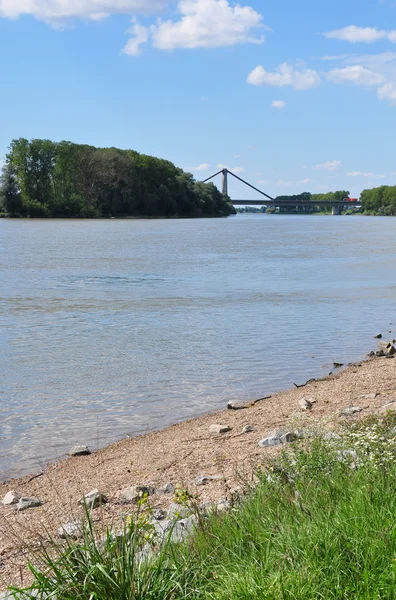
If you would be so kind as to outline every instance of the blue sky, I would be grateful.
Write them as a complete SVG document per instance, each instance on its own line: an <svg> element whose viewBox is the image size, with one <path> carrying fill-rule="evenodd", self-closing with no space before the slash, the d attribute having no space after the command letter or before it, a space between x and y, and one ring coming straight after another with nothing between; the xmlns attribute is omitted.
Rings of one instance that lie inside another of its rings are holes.
<svg viewBox="0 0 396 600"><path fill-rule="evenodd" d="M396 3L391 0L334 0L330 4L311 0L241 0L240 4L227 0L0 0L0 39L2 66L0 156L4 156L11 139L18 137L37 137L132 149L169 159L203 180L224 164L271 195L349 189L354 197L364 188L396 183L395 133L396 113ZM254 198L258 195L232 182L230 192L234 198Z"/></svg>

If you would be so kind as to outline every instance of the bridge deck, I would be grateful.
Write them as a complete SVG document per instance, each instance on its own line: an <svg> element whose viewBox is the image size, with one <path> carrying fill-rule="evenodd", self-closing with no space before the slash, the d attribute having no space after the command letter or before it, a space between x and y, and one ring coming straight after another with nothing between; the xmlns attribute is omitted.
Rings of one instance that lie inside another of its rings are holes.
<svg viewBox="0 0 396 600"><path fill-rule="evenodd" d="M308 201L293 201L289 200L285 201L279 201L273 200L273 201L262 199L264 200L231 200L231 203L236 206L243 206L247 205L254 206L282 207L287 206L299 206L316 207L314 206L323 207L347 207L354 208L352 207L360 208L362 203L358 202L348 202L342 201L338 202Z"/></svg>

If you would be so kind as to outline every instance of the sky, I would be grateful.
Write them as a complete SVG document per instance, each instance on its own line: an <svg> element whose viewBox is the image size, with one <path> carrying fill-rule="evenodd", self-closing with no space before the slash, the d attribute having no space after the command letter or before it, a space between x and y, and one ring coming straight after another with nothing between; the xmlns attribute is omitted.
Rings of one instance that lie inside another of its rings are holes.
<svg viewBox="0 0 396 600"><path fill-rule="evenodd" d="M224 166L272 196L310 191L314 193L346 189L356 198L364 188L396 184L395 126L396 122L396 2L392 0L299 0L177 0L0 0L0 53L2 57L0 107L0 157L4 157L12 139L21 137L71 141L105 147L129 148L170 160L202 181ZM229 194L235 199L256 199L260 195L231 179Z"/></svg>

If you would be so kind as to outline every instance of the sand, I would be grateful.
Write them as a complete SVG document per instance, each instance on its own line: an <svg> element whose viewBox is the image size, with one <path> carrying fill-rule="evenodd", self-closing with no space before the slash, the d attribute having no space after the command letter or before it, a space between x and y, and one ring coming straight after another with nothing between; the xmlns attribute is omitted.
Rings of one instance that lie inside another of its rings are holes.
<svg viewBox="0 0 396 600"><path fill-rule="evenodd" d="M27 584L29 580L26 564L27 548L34 549L40 539L48 539L48 534L55 535L59 525L81 518L84 512L77 502L83 494L97 487L109 497L109 503L94 511L95 520L108 523L134 511L133 505L126 505L120 498L121 491L129 486L149 483L158 487L170 482L199 495L203 502L226 497L245 480L252 476L254 469L279 449L258 447L258 442L275 428L307 421L334 428L340 420L339 411L347 407L358 405L364 409L358 418L376 411L385 404L396 399L396 359L379 358L352 365L339 373L320 380L315 380L300 388L284 391L245 410L236 411L226 410L187 421L162 430L131 439L122 440L88 456L64 459L49 465L40 477L25 477L0 484L0 499L11 489L24 496L34 496L45 502L42 507L18 513L13 507L0 506L0 582L0 591L8 585ZM166 508L173 502L173 496L157 495L150 498L155 508ZM195 486L194 479L201 475L223 476L221 480L211 482L205 486ZM209 433L210 426L216 423L233 427L229 433L214 435ZM304 398L315 400L312 411L301 411L298 402ZM241 433L245 425L252 425L256 431L246 434Z"/></svg>

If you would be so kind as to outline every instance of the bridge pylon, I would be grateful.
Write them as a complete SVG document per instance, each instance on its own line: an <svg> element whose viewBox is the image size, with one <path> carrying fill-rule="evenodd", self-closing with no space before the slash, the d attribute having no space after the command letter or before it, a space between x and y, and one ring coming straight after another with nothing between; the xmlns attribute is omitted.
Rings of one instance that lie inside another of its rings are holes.
<svg viewBox="0 0 396 600"><path fill-rule="evenodd" d="M228 169L224 168L222 171L222 193L224 196L228 196Z"/></svg>

